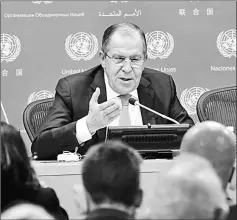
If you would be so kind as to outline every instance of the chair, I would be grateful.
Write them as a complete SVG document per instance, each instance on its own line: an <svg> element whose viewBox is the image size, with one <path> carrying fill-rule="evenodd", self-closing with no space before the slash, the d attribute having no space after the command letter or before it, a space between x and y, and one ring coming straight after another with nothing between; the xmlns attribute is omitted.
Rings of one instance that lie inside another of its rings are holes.
<svg viewBox="0 0 237 220"><path fill-rule="evenodd" d="M230 86L232 87L227 87L223 88L215 89L208 91L202 94L198 100L196 108L198 117L200 122L210 120L218 122L223 124L226 126L232 126L234 129L235 134L236 132L236 86Z"/></svg>
<svg viewBox="0 0 237 220"><path fill-rule="evenodd" d="M26 131L31 141L32 142L37 135L39 128L41 124L44 120L54 101L54 97L52 98L50 98L38 100L31 103L26 107L23 113L23 123Z"/></svg>

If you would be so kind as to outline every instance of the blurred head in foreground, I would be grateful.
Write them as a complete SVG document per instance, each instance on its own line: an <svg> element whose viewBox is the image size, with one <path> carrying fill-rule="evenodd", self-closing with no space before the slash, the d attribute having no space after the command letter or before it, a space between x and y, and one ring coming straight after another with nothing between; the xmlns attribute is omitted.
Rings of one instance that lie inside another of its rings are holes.
<svg viewBox="0 0 237 220"><path fill-rule="evenodd" d="M229 180L234 163L236 154L236 148L235 135L231 132L223 125L217 122L211 121L206 121L197 124L187 131L182 140L181 145L181 154L184 152L188 152L196 154L201 156L207 159L211 163L218 174L222 181L223 187L225 190Z"/></svg>
<svg viewBox="0 0 237 220"><path fill-rule="evenodd" d="M38 205L33 204L25 202L20 202L10 207L3 212L1 214L1 219L10 219L27 220L36 219L34 220L43 219L48 219L52 220L55 218L49 214L44 208Z"/></svg>
<svg viewBox="0 0 237 220"><path fill-rule="evenodd" d="M26 148L20 133L17 129L12 126L4 122L1 122L1 210L7 209L13 202L18 201L29 201L35 204L38 204L42 206L54 216L58 218L63 218L68 219L66 211L60 206L59 201L55 192L52 188L46 187L42 187L35 172L35 171L27 154ZM35 213L29 207L29 204L21 209L26 210L28 206L31 215ZM20 209L17 205L16 210L21 214Z"/></svg>
<svg viewBox="0 0 237 220"><path fill-rule="evenodd" d="M131 215L135 215L135 209L140 206L142 198L142 191L140 188L140 165L142 161L141 157L138 152L124 143L117 141L108 141L105 143L98 144L90 148L84 161L82 171L83 184L87 195L87 208L89 212L96 209L105 208L117 209L125 212Z"/></svg>
<svg viewBox="0 0 237 220"><path fill-rule="evenodd" d="M178 220L185 219L222 219L228 212L228 206L226 202L225 194L222 188L220 180L212 166L206 159L199 156L187 153L177 157L173 162L167 173L162 174L158 176L156 186L153 190L154 190L153 196L150 200L151 202L148 207L150 208L148 216L149 219L174 219Z"/></svg>
<svg viewBox="0 0 237 220"><path fill-rule="evenodd" d="M7 184L11 183L13 185L31 185L36 187L40 185L38 181L34 170L31 165L30 160L28 157L25 145L20 133L15 127L4 122L1 122L1 172L2 186L10 186Z"/></svg>

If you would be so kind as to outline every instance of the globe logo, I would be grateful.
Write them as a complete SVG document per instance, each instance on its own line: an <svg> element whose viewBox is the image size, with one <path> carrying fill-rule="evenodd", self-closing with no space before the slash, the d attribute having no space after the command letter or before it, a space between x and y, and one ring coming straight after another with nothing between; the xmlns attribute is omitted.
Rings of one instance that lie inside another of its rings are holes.
<svg viewBox="0 0 237 220"><path fill-rule="evenodd" d="M98 50L98 43L97 39L93 34L89 34L84 32L77 32L79 33L69 35L66 39L65 45L65 49L67 53L71 59L79 61L82 59L86 61L90 60L94 57Z"/></svg>
<svg viewBox="0 0 237 220"><path fill-rule="evenodd" d="M28 104L29 104L34 101L45 99L54 97L54 94L51 92L47 90L42 90L38 92L33 92L29 97L27 103Z"/></svg>
<svg viewBox="0 0 237 220"><path fill-rule="evenodd" d="M219 34L216 41L217 47L219 51L224 57L228 57L229 58L233 56L234 57L236 57L236 30L232 29L226 31L225 32L223 31Z"/></svg>
<svg viewBox="0 0 237 220"><path fill-rule="evenodd" d="M152 59L156 59L158 56L160 59L164 59L168 57L172 52L174 48L174 40L171 34L162 32L163 31L154 31L150 33L147 33L146 36L147 46L148 52L148 58Z"/></svg>
<svg viewBox="0 0 237 220"><path fill-rule="evenodd" d="M20 41L18 37L14 35L12 36L9 34L1 34L1 62L5 61L7 62L11 62L15 60L19 55L21 50L21 46Z"/></svg>
<svg viewBox="0 0 237 220"><path fill-rule="evenodd" d="M188 114L192 115L196 114L196 108L197 102L199 98L204 92L208 91L208 89L206 89L199 87L193 87L189 89L185 89L181 94L180 101L182 105L186 110L188 113Z"/></svg>

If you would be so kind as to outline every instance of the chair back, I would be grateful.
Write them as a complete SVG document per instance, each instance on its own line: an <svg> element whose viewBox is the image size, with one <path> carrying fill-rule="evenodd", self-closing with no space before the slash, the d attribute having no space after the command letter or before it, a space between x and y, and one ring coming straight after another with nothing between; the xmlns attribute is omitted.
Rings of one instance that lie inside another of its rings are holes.
<svg viewBox="0 0 237 220"><path fill-rule="evenodd" d="M32 142L37 135L41 124L44 120L48 113L48 112L52 106L54 101L54 97L52 98L50 98L38 100L33 102L26 106L26 107L23 113L23 123L26 131L31 141Z"/></svg>
<svg viewBox="0 0 237 220"><path fill-rule="evenodd" d="M198 117L200 122L210 120L218 122L223 124L226 126L232 126L234 129L235 134L236 132L236 86L230 86L232 87L227 87L223 88L215 89L208 91L202 94L198 100L196 108Z"/></svg>

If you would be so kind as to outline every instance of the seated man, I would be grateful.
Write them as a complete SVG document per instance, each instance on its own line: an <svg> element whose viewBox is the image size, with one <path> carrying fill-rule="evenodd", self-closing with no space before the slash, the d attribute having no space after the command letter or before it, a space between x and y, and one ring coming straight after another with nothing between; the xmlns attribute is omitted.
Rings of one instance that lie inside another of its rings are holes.
<svg viewBox="0 0 237 220"><path fill-rule="evenodd" d="M106 141L108 142L95 145L90 148L83 162L82 173L83 186L85 191L87 208L86 206L87 219L93 220L96 219L106 220L115 219L132 219L135 215L136 208L140 206L142 199L142 191L140 188L140 165L142 161L141 157L137 151L125 144L119 141ZM83 195L76 195L80 198Z"/></svg>
<svg viewBox="0 0 237 220"><path fill-rule="evenodd" d="M205 158L211 163L219 176L222 182L223 188L226 192L227 185L231 175L235 160L236 152L236 148L235 135L231 132L223 125L217 122L211 121L208 121L197 124L187 131L184 136L182 140L180 149L182 154L187 152L196 154Z"/></svg>
<svg viewBox="0 0 237 220"><path fill-rule="evenodd" d="M157 177L156 187L151 190L152 196L150 196L150 203L146 205L148 208L146 219L172 219L176 220L187 219L208 219L212 220L223 219L227 216L228 210L228 205L225 198L225 194L222 188L221 182L215 171L209 162L205 158L192 154L185 153L179 156L173 161L173 165L169 168L167 172L162 174Z"/></svg>
<svg viewBox="0 0 237 220"><path fill-rule="evenodd" d="M148 68L144 68L144 64L147 59L147 46L144 32L136 25L129 23L121 23L112 25L105 30L102 41L102 47L99 54L101 64L89 70L60 79L57 85L54 103L52 107L40 129L39 134L32 144L32 153L39 159L55 159L57 155L65 151L74 151L78 146L78 153L85 154L89 147L92 145L105 140L106 126L111 125L115 126L118 125L124 126L129 125L164 124L173 123L138 106L127 105L129 97L133 96L138 99L140 103L152 109L172 118L181 123L193 124L193 120L189 116L186 111L181 105L177 97L175 84L171 76L161 72Z"/></svg>

